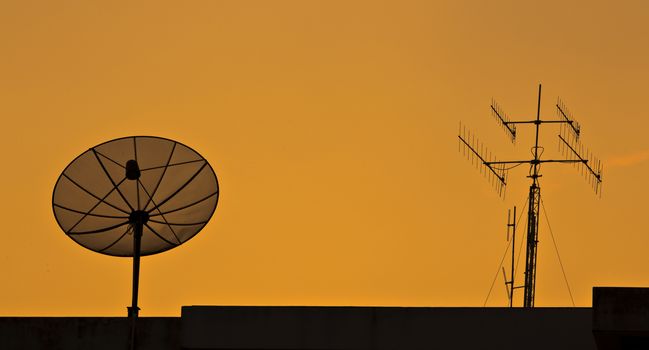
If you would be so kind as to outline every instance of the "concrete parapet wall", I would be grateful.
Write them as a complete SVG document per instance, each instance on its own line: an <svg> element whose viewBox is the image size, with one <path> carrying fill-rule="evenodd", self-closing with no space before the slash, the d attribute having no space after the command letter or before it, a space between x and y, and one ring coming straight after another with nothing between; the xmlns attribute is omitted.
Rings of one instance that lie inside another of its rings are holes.
<svg viewBox="0 0 649 350"><path fill-rule="evenodd" d="M593 307L594 311L593 320L593 331L622 331L649 332L649 288L613 287L595 287L593 290Z"/></svg>
<svg viewBox="0 0 649 350"><path fill-rule="evenodd" d="M538 308L532 309L510 308L409 308L387 307L239 307L217 306L190 306L182 308L182 346L186 349L290 349L298 350L333 349L401 349L405 350L428 349L540 349L596 349L591 327L592 315L590 308Z"/></svg>
<svg viewBox="0 0 649 350"><path fill-rule="evenodd" d="M649 349L649 288L627 287L593 287L593 331L599 350L634 349Z"/></svg>
<svg viewBox="0 0 649 350"><path fill-rule="evenodd" d="M128 319L123 317L0 317L0 349L33 349L62 350L103 350L128 349L130 323ZM143 317L138 320L138 335L137 342L139 350L176 350L180 348L180 317Z"/></svg>
<svg viewBox="0 0 649 350"><path fill-rule="evenodd" d="M434 308L400 307L286 307L184 306L181 317L140 317L138 324L138 350L202 349L349 350L365 350L472 349L525 350L544 349L596 349L592 328L592 310L588 308ZM93 349L128 349L129 319L122 317L0 317L0 349L63 349L68 350Z"/></svg>

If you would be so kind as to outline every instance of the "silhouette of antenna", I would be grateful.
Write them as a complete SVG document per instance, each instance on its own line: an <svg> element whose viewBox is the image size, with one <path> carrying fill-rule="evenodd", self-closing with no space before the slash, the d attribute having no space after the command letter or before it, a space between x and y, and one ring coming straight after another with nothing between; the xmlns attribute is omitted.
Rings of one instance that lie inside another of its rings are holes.
<svg viewBox="0 0 649 350"><path fill-rule="evenodd" d="M507 169L503 167L494 155L485 148L484 144L477 139L473 133L460 123L459 140L460 150L463 154L488 180L496 190L500 196L504 197L507 177Z"/></svg>
<svg viewBox="0 0 649 350"><path fill-rule="evenodd" d="M508 296L509 304L510 308L513 307L514 290L525 287L523 286L515 286L515 264L516 230L517 222L516 224L517 213L516 206L514 206L513 211L513 218L511 214L511 210L508 210L507 229L507 240L510 241L510 231L511 233L511 265L510 280L507 280L507 275L503 266L502 268L502 272Z"/></svg>
<svg viewBox="0 0 649 350"><path fill-rule="evenodd" d="M494 100L492 99L491 105L490 105L493 116L499 121L503 128L507 132L511 139L512 143L516 142L515 141L516 135L516 126L510 120L506 114Z"/></svg>
<svg viewBox="0 0 649 350"><path fill-rule="evenodd" d="M602 173L603 167L602 163L596 158L579 141L581 131L579 123L574 119L565 104L559 99L556 105L558 118L554 120L544 120L540 119L541 84L539 84L537 110L536 119L517 121L510 120L498 105L492 99L491 112L503 127L513 143L516 139L516 124L531 124L535 126L535 141L532 151L533 158L528 160L510 160L500 161L492 158L475 136L460 125L459 141L461 147L460 151L481 170L489 169L500 182L497 187L499 194L504 191L506 175L508 170L517 165L526 164L530 165L528 178L532 180L529 192L527 208L528 214L526 245L526 258L523 307L534 307L539 221L540 199L540 166L544 163L572 163L585 176L595 192L601 194ZM539 131L541 124L558 123L560 127L559 136L559 147L565 159L540 159L544 148L539 146ZM508 281L503 269L503 273L510 298L510 307L513 303L513 290L519 287L514 287L514 272L512 267L512 280ZM508 219L508 228L512 225Z"/></svg>
<svg viewBox="0 0 649 350"><path fill-rule="evenodd" d="M195 236L207 223L215 211L219 193L217 177L208 162L194 150L178 142L163 138L146 136L132 136L112 140L91 148L74 159L60 175L54 188L52 202L54 214L58 224L68 237L84 247L102 254L133 258L133 274L132 305L127 308L131 323L130 348L135 349L136 321L139 315L138 296L140 257L159 253L177 247Z"/></svg>
<svg viewBox="0 0 649 350"><path fill-rule="evenodd" d="M572 117L570 111L559 98L556 105L557 109L557 114L560 120L564 120L567 122L561 124L560 131L558 136L559 140L559 149L566 159L570 160L577 166L581 173L587 180L595 192L601 194L601 188L603 165L599 159L593 156L591 152L581 144L579 139L580 133L580 126Z"/></svg>

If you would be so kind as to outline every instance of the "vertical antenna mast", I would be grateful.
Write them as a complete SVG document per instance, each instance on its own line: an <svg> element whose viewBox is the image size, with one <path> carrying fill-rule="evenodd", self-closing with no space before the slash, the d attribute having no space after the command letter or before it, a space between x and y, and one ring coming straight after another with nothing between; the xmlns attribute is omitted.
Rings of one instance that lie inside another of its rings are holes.
<svg viewBox="0 0 649 350"><path fill-rule="evenodd" d="M515 242L516 232L516 206L514 206L513 211L513 219L511 216L511 210L508 210L507 237L508 242L509 240L509 233L511 227L512 236L512 240L511 244L512 248L511 253L511 278L508 282L504 267L503 268L503 275L505 280L505 284L507 288L510 308L513 307L514 290L522 286L515 287L515 248L516 240Z"/></svg>
<svg viewBox="0 0 649 350"><path fill-rule="evenodd" d="M541 85L539 84L537 108L537 116L534 122L536 131L535 132L534 158L531 163L530 175L532 182L529 192L528 215L526 254L525 283L524 284L524 307L534 307L534 300L536 276L537 249L538 241L538 230L540 198L540 188L538 183L539 171L539 148L538 144L540 124L541 124L540 117Z"/></svg>
<svg viewBox="0 0 649 350"><path fill-rule="evenodd" d="M592 154L579 143L580 126L572 117L566 106L559 100L556 105L559 120L542 120L540 114L541 92L541 84L539 84L536 120L511 121L499 106L492 99L491 108L492 113L508 133L513 143L516 136L516 124L535 124L535 142L532 148L533 159L527 160L514 160L500 161L491 159L491 155L485 159L482 152L484 148L476 146L475 136L461 127L459 138L463 153L485 173L489 175L493 184L493 177L497 178L496 187L500 195L504 195L504 189L506 185L507 165L530 164L528 178L533 179L529 189L528 218L526 241L526 261L523 306L527 308L534 307L540 203L541 199L539 179L542 175L540 173L541 163L569 163L576 164L580 172L585 175L596 193L601 193L602 171L602 165L600 161L592 158ZM539 146L539 139L540 125L547 123L560 123L559 144L566 159L541 159L543 148ZM510 306L513 306L513 290L520 287L514 287L513 247L512 249L512 265L511 280L508 282L505 275L505 283L509 286ZM508 219L508 230L511 225Z"/></svg>

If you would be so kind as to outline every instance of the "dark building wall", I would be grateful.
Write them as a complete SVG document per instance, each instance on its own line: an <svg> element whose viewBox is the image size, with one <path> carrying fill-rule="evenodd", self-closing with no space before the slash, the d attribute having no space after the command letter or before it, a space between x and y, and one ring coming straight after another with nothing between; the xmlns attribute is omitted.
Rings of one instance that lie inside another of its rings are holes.
<svg viewBox="0 0 649 350"><path fill-rule="evenodd" d="M596 349L592 328L592 313L590 308L538 308L534 309L484 308L406 308L384 307L259 307L191 306L182 308L182 317L140 318L138 324L138 350L157 349L257 349L294 350L383 349L402 350L435 349ZM0 349L128 349L129 319L121 317L0 317Z"/></svg>
<svg viewBox="0 0 649 350"><path fill-rule="evenodd" d="M190 306L182 307L182 317L145 317L138 320L138 350L202 349L257 349L294 350L383 349L406 350L429 349L597 349L603 350L624 349L649 349L649 288L629 288L597 287L593 289L593 308L410 308L388 307L280 307ZM130 321L122 317L0 317L0 349L72 349L128 349Z"/></svg>
<svg viewBox="0 0 649 350"><path fill-rule="evenodd" d="M633 349L649 350L649 288L621 287L594 287L593 292L593 332L599 349L604 350Z"/></svg>
<svg viewBox="0 0 649 350"><path fill-rule="evenodd" d="M397 349L402 350L437 349L596 349L592 331L592 313L590 308L537 308L533 309L485 308L405 308L383 307L249 307L189 306L182 309L183 330L181 343L185 349L317 349L321 350L354 349Z"/></svg>
<svg viewBox="0 0 649 350"><path fill-rule="evenodd" d="M130 322L127 318L119 317L0 317L0 349L13 349L82 350L103 350L128 349L129 341ZM180 348L179 344L181 327L180 317L145 317L138 320L137 344L139 350L176 350Z"/></svg>

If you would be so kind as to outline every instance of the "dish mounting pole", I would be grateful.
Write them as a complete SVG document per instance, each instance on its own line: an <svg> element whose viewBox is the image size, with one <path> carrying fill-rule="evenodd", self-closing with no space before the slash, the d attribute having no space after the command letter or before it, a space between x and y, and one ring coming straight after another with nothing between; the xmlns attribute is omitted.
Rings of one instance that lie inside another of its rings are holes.
<svg viewBox="0 0 649 350"><path fill-rule="evenodd" d="M132 278L133 276L132 287L132 305L127 308L129 317L137 318L139 314L138 299L139 277L140 264L141 250L141 242L143 227L143 223L136 223L134 226L134 246L133 267L133 271Z"/></svg>

